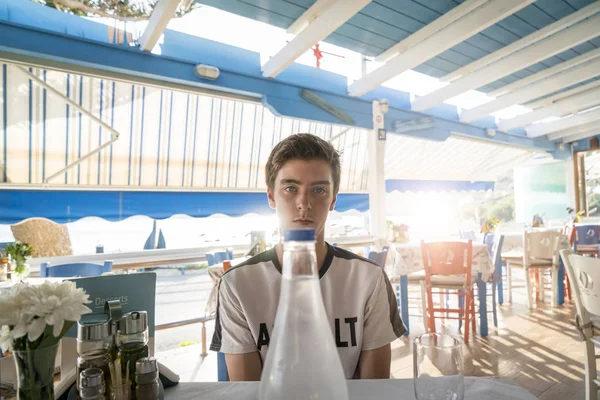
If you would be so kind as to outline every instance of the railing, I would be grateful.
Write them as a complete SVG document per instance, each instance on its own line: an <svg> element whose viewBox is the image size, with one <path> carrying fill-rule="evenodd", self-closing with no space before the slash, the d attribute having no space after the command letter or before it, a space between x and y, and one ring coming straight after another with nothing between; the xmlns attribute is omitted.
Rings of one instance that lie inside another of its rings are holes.
<svg viewBox="0 0 600 400"><path fill-rule="evenodd" d="M155 327L155 331L165 330L179 327L202 323L202 351L201 356L207 356L206 337L206 322L210 321L215 319L215 316L206 316L204 317L191 319L169 323L158 325Z"/></svg>

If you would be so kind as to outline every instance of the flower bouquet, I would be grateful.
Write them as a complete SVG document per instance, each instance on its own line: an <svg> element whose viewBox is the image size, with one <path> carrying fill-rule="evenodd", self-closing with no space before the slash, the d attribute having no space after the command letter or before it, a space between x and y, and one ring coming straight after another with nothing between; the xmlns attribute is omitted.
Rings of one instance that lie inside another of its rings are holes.
<svg viewBox="0 0 600 400"><path fill-rule="evenodd" d="M82 315L92 311L85 305L90 303L88 294L82 289L77 289L74 282L64 281L62 282L45 282L41 285L17 284L9 290L0 291L0 346L3 351L11 351L14 357L18 375L18 400L54 400L54 366L59 342L65 334Z"/></svg>
<svg viewBox="0 0 600 400"><path fill-rule="evenodd" d="M11 257L14 265L11 269L11 273L14 280L22 281L28 276L30 271L27 262L30 257L34 254L34 250L30 245L26 243L21 243L20 241L16 241L13 243L9 243L6 249L7 254Z"/></svg>
<svg viewBox="0 0 600 400"><path fill-rule="evenodd" d="M480 232L485 234L494 232L496 228L500 223L500 220L494 217L487 219L483 222L482 228Z"/></svg>

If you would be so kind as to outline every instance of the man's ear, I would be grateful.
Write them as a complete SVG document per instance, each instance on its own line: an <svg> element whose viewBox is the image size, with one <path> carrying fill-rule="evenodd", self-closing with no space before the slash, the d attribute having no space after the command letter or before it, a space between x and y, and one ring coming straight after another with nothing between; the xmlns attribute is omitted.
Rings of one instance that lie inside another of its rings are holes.
<svg viewBox="0 0 600 400"><path fill-rule="evenodd" d="M333 211L334 210L337 199L337 195L334 196L329 208L329 211Z"/></svg>
<svg viewBox="0 0 600 400"><path fill-rule="evenodd" d="M275 210L276 206L274 195L270 188L268 188L267 191L268 201L271 208Z"/></svg>

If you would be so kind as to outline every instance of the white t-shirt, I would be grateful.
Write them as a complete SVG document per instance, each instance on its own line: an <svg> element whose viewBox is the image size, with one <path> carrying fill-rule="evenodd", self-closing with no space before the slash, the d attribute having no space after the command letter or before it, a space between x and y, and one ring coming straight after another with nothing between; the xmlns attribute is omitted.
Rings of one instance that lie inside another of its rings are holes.
<svg viewBox="0 0 600 400"><path fill-rule="evenodd" d="M361 351L379 348L402 336L406 330L399 315L395 293L383 269L377 264L343 249L329 245L324 263L319 272L322 297L346 377L350 379L356 376ZM227 271L220 280L215 332L212 339L211 350L232 354L240 354L258 351L263 362L266 356L278 305L281 282L281 268L274 247Z"/></svg>

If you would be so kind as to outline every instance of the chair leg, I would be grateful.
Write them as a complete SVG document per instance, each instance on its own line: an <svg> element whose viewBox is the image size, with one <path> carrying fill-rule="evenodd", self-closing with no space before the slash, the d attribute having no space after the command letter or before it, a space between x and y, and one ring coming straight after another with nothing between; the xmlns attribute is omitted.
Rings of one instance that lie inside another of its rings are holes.
<svg viewBox="0 0 600 400"><path fill-rule="evenodd" d="M508 301L511 305L512 303L512 273L511 275L512 270L510 264L511 263L507 263L507 279L508 297Z"/></svg>
<svg viewBox="0 0 600 400"><path fill-rule="evenodd" d="M597 377L597 372L595 352L595 348L594 344L592 340L589 339L584 342L585 360L585 383L586 393L585 400L596 400L598 395L598 385L594 381Z"/></svg>
<svg viewBox="0 0 600 400"><path fill-rule="evenodd" d="M565 292L566 296L570 302L572 300L571 297L571 288L569 279L567 274L565 274Z"/></svg>
<svg viewBox="0 0 600 400"><path fill-rule="evenodd" d="M461 289L458 293L458 301L459 309L464 310L462 311L466 310L465 303L465 291ZM463 322L464 314L461 319L460 317L458 321L459 322L458 327L459 331L463 328ZM468 329L469 327L465 325L465 329Z"/></svg>
<svg viewBox="0 0 600 400"><path fill-rule="evenodd" d="M426 287L427 295L427 303L428 325L428 331L434 333L436 332L435 327L435 322L433 309L434 307L433 303L433 299L432 288L430 287Z"/></svg>
<svg viewBox="0 0 600 400"><path fill-rule="evenodd" d="M423 326L425 331L427 332L428 330L428 321L427 314L428 316L427 305L427 293L426 288L425 281L421 281L420 285L421 287L421 302L423 322Z"/></svg>
<svg viewBox="0 0 600 400"><path fill-rule="evenodd" d="M497 311L497 306L496 295L497 287L496 282L492 281L492 299L493 319L493 323L495 328L499 327L498 326Z"/></svg>
<svg viewBox="0 0 600 400"><path fill-rule="evenodd" d="M533 307L533 303L532 296L533 298L532 285L530 271L528 268L523 268L526 285L527 301L528 306L531 310Z"/></svg>
<svg viewBox="0 0 600 400"><path fill-rule="evenodd" d="M539 283L539 297L541 300L543 302L545 298L544 281L544 276L543 274L544 270L540 268L537 272L538 279Z"/></svg>
<svg viewBox="0 0 600 400"><path fill-rule="evenodd" d="M469 297L463 300L464 307L463 309L465 322L464 337L464 341L466 345L467 343L468 345L470 332L469 325L471 322L471 309L470 311L471 301L470 296L466 296L464 297Z"/></svg>
<svg viewBox="0 0 600 400"><path fill-rule="evenodd" d="M475 301L475 297L473 293L471 296L471 322L472 326L471 326L473 334L475 335L476 333L476 324L477 318L476 320Z"/></svg>
<svg viewBox="0 0 600 400"><path fill-rule="evenodd" d="M558 308L558 295L557 297L558 291L558 268L555 268L551 270L552 293L552 306L556 308L557 306Z"/></svg>

